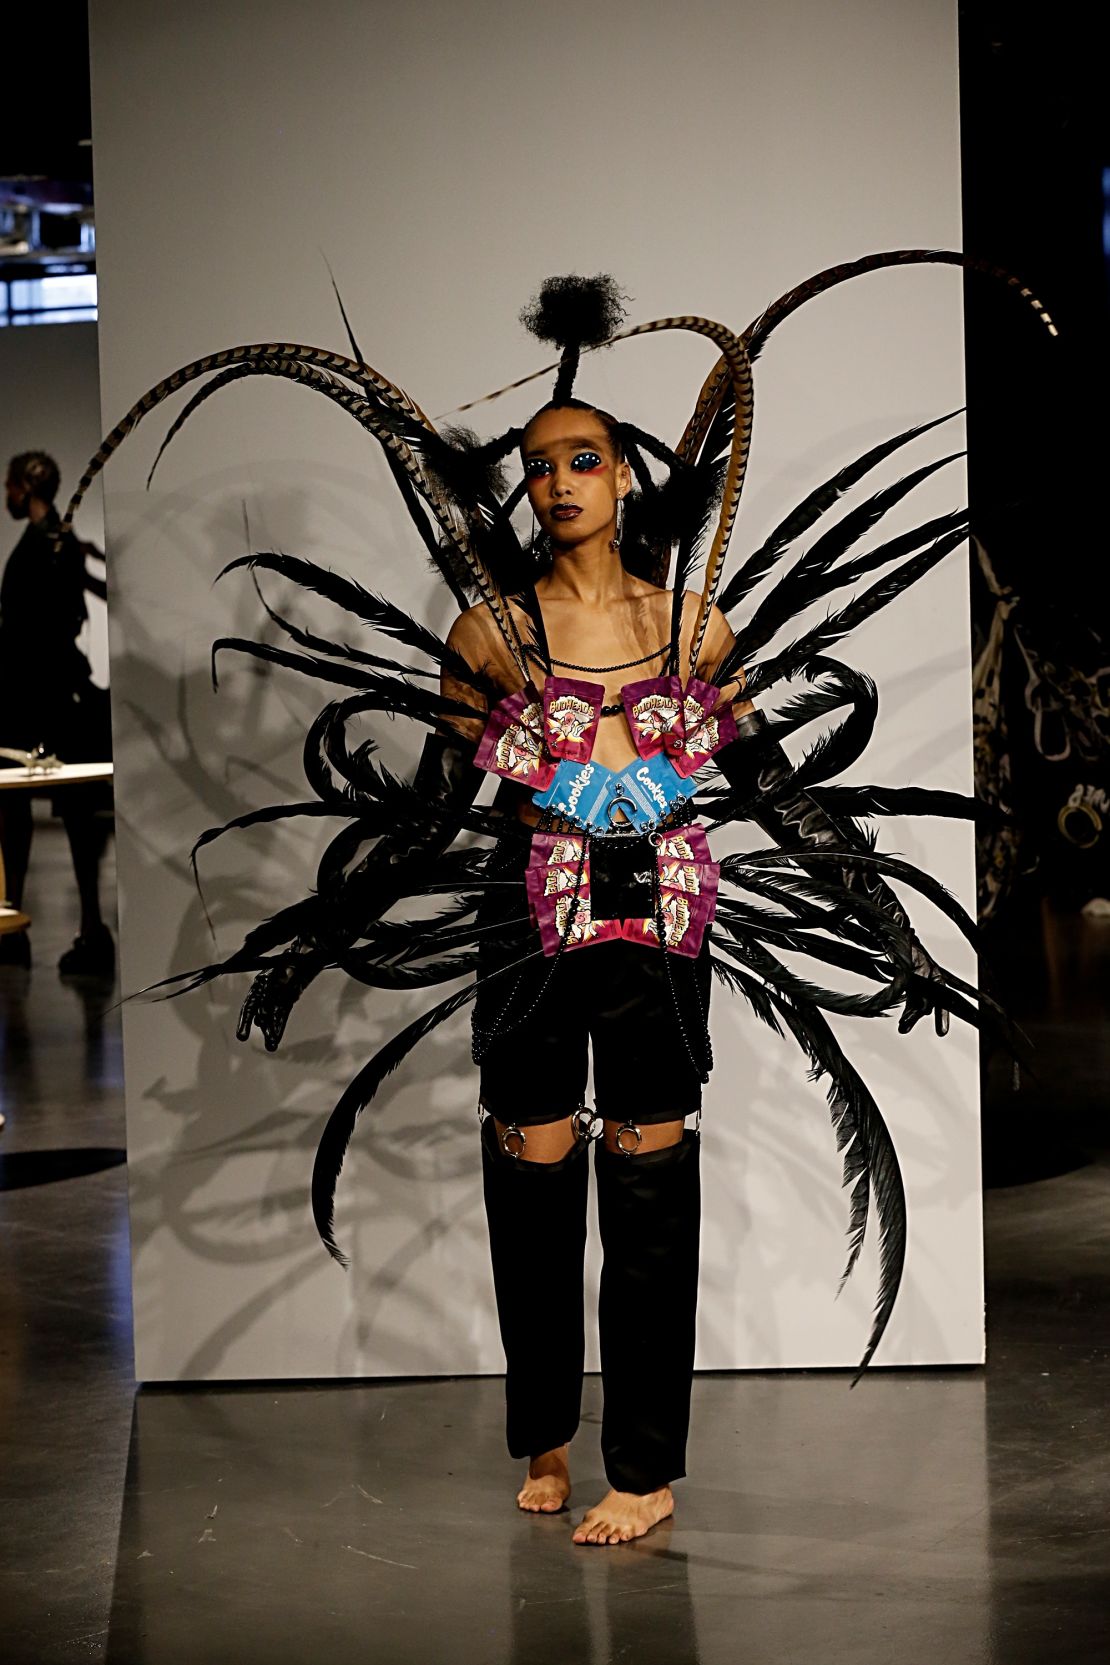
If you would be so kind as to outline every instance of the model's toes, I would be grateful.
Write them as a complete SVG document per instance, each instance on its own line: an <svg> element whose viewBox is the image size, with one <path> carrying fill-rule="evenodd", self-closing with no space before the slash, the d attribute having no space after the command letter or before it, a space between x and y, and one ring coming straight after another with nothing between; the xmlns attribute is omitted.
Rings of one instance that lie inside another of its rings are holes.
<svg viewBox="0 0 1110 1665"><path fill-rule="evenodd" d="M533 1459L524 1483L517 1495L516 1501L520 1508L539 1513L558 1513L564 1508L571 1491L569 1473L566 1460L567 1451L565 1446Z"/></svg>
<svg viewBox="0 0 1110 1665"><path fill-rule="evenodd" d="M542 1477L537 1479L530 1478L517 1495L516 1500L519 1508L530 1512L555 1513L561 1512L565 1506L569 1491L569 1483L559 1483L555 1478Z"/></svg>
<svg viewBox="0 0 1110 1665"><path fill-rule="evenodd" d="M606 1544L617 1529L614 1523L598 1513L592 1513L585 1516L573 1535L573 1541L579 1543Z"/></svg>

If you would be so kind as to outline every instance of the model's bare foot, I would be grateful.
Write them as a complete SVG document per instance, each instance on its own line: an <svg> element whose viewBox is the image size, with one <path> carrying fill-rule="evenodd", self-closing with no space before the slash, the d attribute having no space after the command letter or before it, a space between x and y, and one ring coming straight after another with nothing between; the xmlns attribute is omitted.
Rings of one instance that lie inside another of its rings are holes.
<svg viewBox="0 0 1110 1665"><path fill-rule="evenodd" d="M571 1491L568 1463L568 1447L564 1445L532 1459L526 1481L515 1499L522 1510L551 1513L559 1512L565 1505Z"/></svg>
<svg viewBox="0 0 1110 1665"><path fill-rule="evenodd" d="M674 1511L674 1499L670 1487L665 1487L644 1495L610 1490L598 1505L588 1511L572 1538L575 1543L609 1545L630 1541L645 1534Z"/></svg>

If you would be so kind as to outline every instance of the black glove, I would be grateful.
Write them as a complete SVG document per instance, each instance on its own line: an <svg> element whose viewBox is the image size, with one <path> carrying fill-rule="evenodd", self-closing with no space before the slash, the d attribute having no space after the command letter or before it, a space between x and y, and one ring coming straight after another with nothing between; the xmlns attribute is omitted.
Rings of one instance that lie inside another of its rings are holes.
<svg viewBox="0 0 1110 1665"><path fill-rule="evenodd" d="M836 822L803 788L792 783L793 767L781 744L767 733L767 722L762 712L754 711L736 718L737 738L715 755L714 761L731 785L750 794L754 801L747 814L778 844L809 846L816 850L842 850L846 858L840 872L845 885L878 906L906 935L915 978L907 990L898 1032L907 1034L924 1015L933 1012L937 1035L947 1034L951 1015L943 1004L945 977L914 933L899 899L874 868L850 860L852 852L860 849L852 832ZM828 876L825 864L798 859L798 865L819 879Z"/></svg>
<svg viewBox="0 0 1110 1665"><path fill-rule="evenodd" d="M427 737L412 787L432 813L418 829L402 828L382 836L363 860L345 877L334 895L320 898L317 928L296 938L287 952L256 976L241 1007L236 1032L239 1041L248 1040L252 1026L260 1031L267 1051L277 1050L293 1006L318 973L354 942L406 892L405 871L413 862L441 855L458 833L463 812L474 802L484 774L473 765L477 746L458 735L433 733Z"/></svg>
<svg viewBox="0 0 1110 1665"><path fill-rule="evenodd" d="M292 1007L305 989L327 962L328 957L310 937L298 937L276 963L256 975L241 1006L236 1031L237 1040L248 1041L252 1026L259 1028L267 1051L276 1051L284 1032Z"/></svg>

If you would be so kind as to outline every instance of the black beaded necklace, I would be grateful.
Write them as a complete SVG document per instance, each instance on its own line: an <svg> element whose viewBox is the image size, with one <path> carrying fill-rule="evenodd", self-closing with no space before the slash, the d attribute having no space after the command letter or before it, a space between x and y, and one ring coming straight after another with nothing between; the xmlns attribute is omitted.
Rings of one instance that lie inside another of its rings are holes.
<svg viewBox="0 0 1110 1665"><path fill-rule="evenodd" d="M562 661L552 658L549 661L551 667L595 674L607 674L645 665L669 651L672 644L668 642L640 658L618 664L599 666ZM525 649L526 655L540 663L544 662L541 654L529 644Z"/></svg>

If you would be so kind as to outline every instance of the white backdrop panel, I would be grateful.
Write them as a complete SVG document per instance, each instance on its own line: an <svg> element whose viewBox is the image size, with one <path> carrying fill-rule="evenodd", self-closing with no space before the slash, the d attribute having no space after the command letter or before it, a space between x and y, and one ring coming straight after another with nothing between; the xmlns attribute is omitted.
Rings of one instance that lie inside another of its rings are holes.
<svg viewBox="0 0 1110 1665"><path fill-rule="evenodd" d="M959 231L955 7L946 0L702 0L681 6L566 0L553 12L507 4L198 4L97 0L92 9L104 419L110 425L150 383L189 358L236 342L275 339L345 346L322 256L330 260L367 356L435 414L534 368L540 359L514 317L547 272L613 270L634 300L634 318L697 310L741 328L778 294L819 268L884 247L955 245ZM138 1376L146 1380L488 1371L500 1368L480 1205L474 1081L464 1023L439 1031L388 1084L357 1135L340 1196L339 1229L353 1262L345 1277L319 1249L306 1208L307 1172L321 1121L354 1069L425 999L392 1000L322 979L300 1004L279 1055L236 1046L231 1033L243 983L125 1012ZM242 575L212 587L219 566L252 546L298 551L382 588L446 630L452 605L426 570L379 457L351 423L299 389L257 382L214 399L177 440L146 496L142 486L168 412L131 439L108 471L125 986L132 990L233 948L248 924L302 894L324 836L317 822L254 830L201 854L214 943L192 888L186 853L201 829L263 803L304 796L298 745L323 693L229 656L213 694L207 654L217 634L274 635ZM707 1097L705 1265L699 1359L703 1367L845 1365L860 1355L876 1270L869 1256L834 1304L846 1213L822 1088L808 1084L800 1055L718 994L713 1025L719 1064ZM962 403L960 283L951 269L870 276L813 304L781 329L757 369L756 444L735 548L749 550L808 488L872 442ZM896 1037L893 1021L839 1027L889 1119L907 1173L911 1242L906 1280L882 1362L975 1362L983 1356L976 1059L970 1035ZM853 779L970 789L969 668L965 567L958 555L857 638L849 657L880 680L880 730ZM588 363L581 390L641 424L676 436L713 355L697 341L634 342ZM970 898L972 843L963 827L887 822L882 838ZM965 487L957 462L916 496L901 525L959 505ZM919 900L913 910L950 964L971 970L952 932ZM386 762L410 769L420 740L400 723L383 734ZM543 394L531 392L477 413L489 429L521 418ZM959 448L955 423L930 454Z"/></svg>

